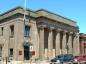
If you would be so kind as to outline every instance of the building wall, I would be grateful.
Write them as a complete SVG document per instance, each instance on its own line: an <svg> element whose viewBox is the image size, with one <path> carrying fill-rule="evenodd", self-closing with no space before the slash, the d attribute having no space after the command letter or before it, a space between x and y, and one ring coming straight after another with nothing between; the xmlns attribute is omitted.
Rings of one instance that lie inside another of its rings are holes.
<svg viewBox="0 0 86 64"><path fill-rule="evenodd" d="M27 41L31 42L31 45L32 43L34 48L32 49L35 51L35 55L31 58L33 59L34 58L38 58L39 56L39 36L37 27L36 22L36 20L31 20L29 24L28 22L29 22L28 18L27 21L24 23L29 26L30 26L30 37L27 39L28 38L24 38L24 24L23 19L19 18L14 19L9 21L7 21L1 24L0 28L3 27L4 27L3 31L4 29L3 34L5 35L1 36L0 37L0 43L3 49L2 48L3 53L2 54L3 58L8 57L9 57L8 54L9 53L8 50L9 48L13 48L13 59L16 60L24 60L24 45L23 45L25 41L25 40L29 40ZM14 37L11 38L10 35L10 26L13 25L14 25ZM19 55L19 51L22 51L22 55Z"/></svg>
<svg viewBox="0 0 86 64"><path fill-rule="evenodd" d="M3 35L0 36L0 43L2 46L2 57L5 58L10 56L8 56L9 54L9 48L13 48L14 49L13 53L14 52L15 55L15 44L16 39L15 38L15 34L13 38L11 38L10 31L10 26L13 25L15 26L16 24L15 20L16 21L16 19L14 20L11 20L0 24L0 28L3 27L4 28L3 31ZM0 32L1 34L1 29Z"/></svg>

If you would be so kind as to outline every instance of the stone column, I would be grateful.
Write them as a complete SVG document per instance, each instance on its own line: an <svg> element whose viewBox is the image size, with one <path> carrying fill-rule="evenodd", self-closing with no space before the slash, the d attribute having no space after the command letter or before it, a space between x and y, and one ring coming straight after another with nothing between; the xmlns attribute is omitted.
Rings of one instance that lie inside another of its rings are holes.
<svg viewBox="0 0 86 64"><path fill-rule="evenodd" d="M67 47L68 45L68 53L71 54L72 54L72 34L74 33L70 32L69 35L68 42Z"/></svg>
<svg viewBox="0 0 86 64"><path fill-rule="evenodd" d="M52 59L53 53L52 54L53 50L53 30L52 32L53 28L50 28L49 32L48 41L48 58L51 59Z"/></svg>
<svg viewBox="0 0 86 64"><path fill-rule="evenodd" d="M63 34L62 45L62 53L64 54L68 53L67 52L66 46L67 48L66 43L66 31L64 31Z"/></svg>
<svg viewBox="0 0 86 64"><path fill-rule="evenodd" d="M55 51L56 53L55 48L53 48L53 52L52 50L53 54L52 58L56 57L55 56Z"/></svg>
<svg viewBox="0 0 86 64"><path fill-rule="evenodd" d="M73 39L73 54L75 57L75 52L76 52L75 48L76 42L76 36L74 34Z"/></svg>
<svg viewBox="0 0 86 64"><path fill-rule="evenodd" d="M76 55L80 55L80 48L79 37L79 33L77 33L76 36L76 42L75 46L76 44L75 48L76 50L74 51L78 51L74 54Z"/></svg>
<svg viewBox="0 0 86 64"><path fill-rule="evenodd" d="M48 59L48 50L49 49L45 48L45 59Z"/></svg>
<svg viewBox="0 0 86 64"><path fill-rule="evenodd" d="M55 53L56 56L60 54L60 30L57 30L56 39L56 55Z"/></svg>
<svg viewBox="0 0 86 64"><path fill-rule="evenodd" d="M80 34L76 33L74 38L73 41L73 54L76 56L80 54L80 49L79 46L80 48L79 43L80 45L79 40L79 35Z"/></svg>
<svg viewBox="0 0 86 64"><path fill-rule="evenodd" d="M42 60L44 57L44 27L41 27L40 29L40 33L39 46L39 56Z"/></svg>
<svg viewBox="0 0 86 64"><path fill-rule="evenodd" d="M77 51L77 55L80 55L80 46L79 37L79 33L77 33L77 48L76 48L78 52Z"/></svg>

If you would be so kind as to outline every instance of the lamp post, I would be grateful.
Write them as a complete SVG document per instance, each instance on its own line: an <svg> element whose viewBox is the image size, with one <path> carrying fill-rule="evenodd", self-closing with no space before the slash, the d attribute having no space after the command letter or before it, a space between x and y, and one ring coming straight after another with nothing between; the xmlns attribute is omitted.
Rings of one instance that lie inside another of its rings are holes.
<svg viewBox="0 0 86 64"><path fill-rule="evenodd" d="M26 0L25 0L24 5L24 16L23 21L24 19L24 25L25 23L26 15L25 17L26 13Z"/></svg>
<svg viewBox="0 0 86 64"><path fill-rule="evenodd" d="M28 45L30 49L29 52L30 50L30 57L32 54L31 53L33 50L33 46L28 40L28 36L25 36L25 27L26 23L25 25L26 17L26 13L27 9L26 11L27 0L24 0L24 15L23 19L24 23L24 45L27 46ZM30 10L29 12L29 23L30 21Z"/></svg>
<svg viewBox="0 0 86 64"><path fill-rule="evenodd" d="M26 12L27 0L25 0L24 3L24 19L23 17L24 25L25 25L26 16ZM29 17L30 15L30 10L29 12ZM30 17L29 20L30 22Z"/></svg>

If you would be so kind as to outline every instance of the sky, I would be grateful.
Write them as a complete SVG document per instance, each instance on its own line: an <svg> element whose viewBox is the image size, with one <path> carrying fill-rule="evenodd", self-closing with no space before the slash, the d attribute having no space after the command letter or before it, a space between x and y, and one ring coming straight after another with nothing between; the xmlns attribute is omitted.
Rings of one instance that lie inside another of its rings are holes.
<svg viewBox="0 0 86 64"><path fill-rule="evenodd" d="M52 12L56 14L58 14L65 17L70 19L76 21L78 26L79 26L80 33L86 33L86 28L85 30L86 24L86 0L26 0L27 6L26 4L26 8L33 10L45 9ZM9 10L18 6L24 7L24 0L0 0L0 14L1 14Z"/></svg>

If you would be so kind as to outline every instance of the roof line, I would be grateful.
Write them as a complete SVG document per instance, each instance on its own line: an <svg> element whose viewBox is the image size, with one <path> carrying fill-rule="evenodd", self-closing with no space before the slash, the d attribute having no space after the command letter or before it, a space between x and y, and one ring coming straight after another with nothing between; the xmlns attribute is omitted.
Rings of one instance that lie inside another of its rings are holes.
<svg viewBox="0 0 86 64"><path fill-rule="evenodd" d="M5 12L1 14L0 15L1 16L10 12L15 10L19 8L24 9L20 6L18 6L14 8Z"/></svg>
<svg viewBox="0 0 86 64"><path fill-rule="evenodd" d="M60 17L64 19L73 23L77 23L74 21L69 19L59 15L51 12L44 9L42 9L35 11L28 9L25 10L28 12L34 13L31 15L36 14L38 18L39 16L40 15L36 12L38 12L42 11L52 15L54 15L58 17ZM20 9L24 10L24 8L20 6L18 6L12 9L7 11L7 12L0 14L0 17L4 16L4 15L16 10L18 9L22 10ZM74 26L75 26L75 24L71 25ZM18 10L17 13L19 12ZM68 22L68 24L69 24L69 23Z"/></svg>
<svg viewBox="0 0 86 64"><path fill-rule="evenodd" d="M24 8L20 6L16 6L18 7L12 8L12 9L2 13L1 15L0 13L0 17L1 16L10 12L18 9L22 9ZM25 10L28 11L36 13L35 12L35 11L28 9Z"/></svg>
<svg viewBox="0 0 86 64"><path fill-rule="evenodd" d="M76 23L76 21L69 19L65 17L58 14L56 14L50 11L44 9L40 9L35 12L41 11L44 11L49 13L52 14L56 15L57 16L61 17L65 19L73 22Z"/></svg>
<svg viewBox="0 0 86 64"><path fill-rule="evenodd" d="M73 22L76 23L76 22L72 20L65 17L58 14L56 14L50 11L44 9L40 9L36 11L33 11L29 9L25 9L28 11L34 12L35 13L39 11L43 11L47 12L51 14L53 14L57 16L61 17L65 19ZM1 14L0 15L1 16L10 12L20 8L20 9L24 9L22 8L24 7L18 6L14 8L5 12Z"/></svg>

